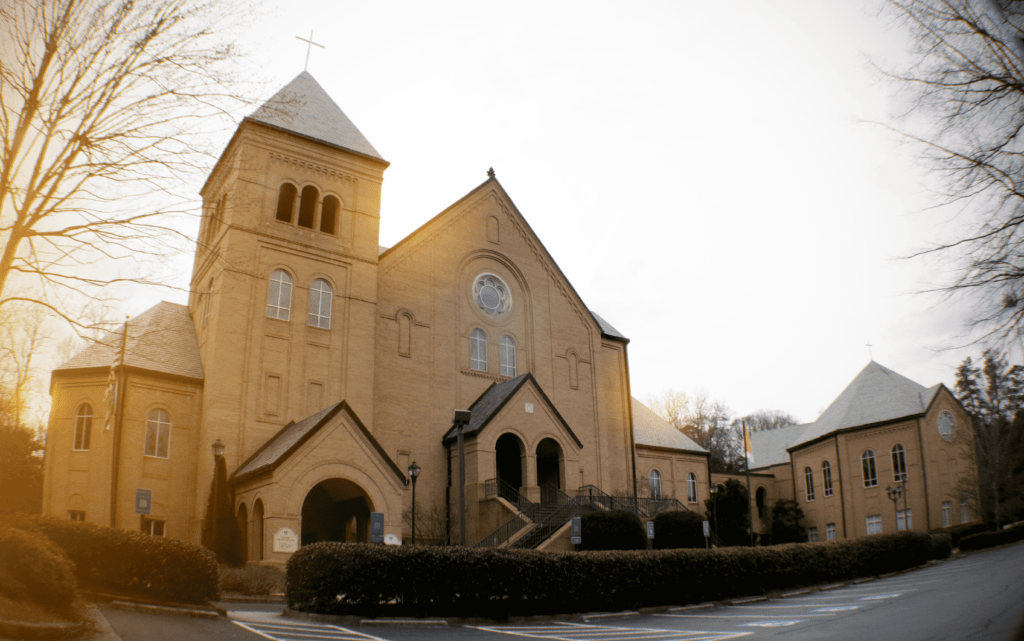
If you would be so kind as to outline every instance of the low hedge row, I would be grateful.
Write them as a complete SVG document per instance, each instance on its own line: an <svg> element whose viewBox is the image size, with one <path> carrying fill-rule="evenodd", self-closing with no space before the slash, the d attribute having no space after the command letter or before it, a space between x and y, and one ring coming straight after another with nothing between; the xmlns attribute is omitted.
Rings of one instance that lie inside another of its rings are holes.
<svg viewBox="0 0 1024 641"><path fill-rule="evenodd" d="M964 537L988 531L987 526L982 522L974 522L972 523L962 524L941 528L934 529L929 532L933 534L949 534L952 539L953 548L959 547L960 541Z"/></svg>
<svg viewBox="0 0 1024 641"><path fill-rule="evenodd" d="M704 517L696 512L685 510L661 512L654 519L655 537L653 541L654 549L703 548L707 545L703 532L703 525Z"/></svg>
<svg viewBox="0 0 1024 641"><path fill-rule="evenodd" d="M36 516L16 515L0 520L0 525L41 534L58 546L75 565L78 582L88 588L175 602L202 604L219 598L219 573L214 555L204 548L181 541L83 523Z"/></svg>
<svg viewBox="0 0 1024 641"><path fill-rule="evenodd" d="M977 550L1015 542L1024 540L1024 525L1015 525L1006 529L990 532L989 531L969 535L962 538L959 546L961 551Z"/></svg>
<svg viewBox="0 0 1024 641"><path fill-rule="evenodd" d="M936 537L916 531L849 541L789 544L765 548L738 547L707 550L658 550L555 553L497 549L371 546L366 544L318 543L303 547L288 560L286 575L286 598L291 609L309 612L371 616L472 616L497 617L627 609L664 605L676 605L750 595L803 585L878 574L917 566L932 558L943 558L951 553L948 537Z"/></svg>
<svg viewBox="0 0 1024 641"><path fill-rule="evenodd" d="M44 536L12 528L0 528L0 594L16 601L26 600L60 609L67 609L74 599L76 586L74 571L75 566L56 545Z"/></svg>
<svg viewBox="0 0 1024 641"><path fill-rule="evenodd" d="M641 550L647 548L647 537L644 525L635 513L623 510L611 510L607 511L597 511L583 514L581 518L582 541L578 549L585 551L620 550Z"/></svg>

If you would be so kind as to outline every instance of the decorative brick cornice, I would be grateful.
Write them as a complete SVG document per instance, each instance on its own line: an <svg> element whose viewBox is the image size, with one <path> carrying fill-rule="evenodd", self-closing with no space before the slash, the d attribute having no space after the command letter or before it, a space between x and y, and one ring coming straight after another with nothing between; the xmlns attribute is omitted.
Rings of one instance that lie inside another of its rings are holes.
<svg viewBox="0 0 1024 641"><path fill-rule="evenodd" d="M270 152L270 158L275 161L295 167L314 172L322 175L355 183L357 179L352 176L318 164L292 157L276 152Z"/></svg>

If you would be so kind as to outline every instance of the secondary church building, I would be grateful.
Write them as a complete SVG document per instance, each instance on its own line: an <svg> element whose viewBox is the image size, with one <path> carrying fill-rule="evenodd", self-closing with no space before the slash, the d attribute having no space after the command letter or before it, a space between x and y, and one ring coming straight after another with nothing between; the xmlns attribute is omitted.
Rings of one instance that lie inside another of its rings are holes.
<svg viewBox="0 0 1024 641"><path fill-rule="evenodd" d="M202 189L203 209L188 306L161 302L54 370L51 383L53 403L46 457L44 514L199 542L215 459L211 447L222 448L250 561L284 562L299 544L323 540L367 541L370 513L384 514L383 533L390 541L409 540L413 461L421 471L415 486L421 538L431 516L456 533L460 480L452 411L471 410L465 433L466 543L480 542L533 504L558 503L564 496L622 494L639 482L643 494L674 497L688 509L701 511L709 490L708 453L630 397L627 338L585 305L491 171L483 183L391 248L378 246L381 184L388 164L308 72L302 73L241 123ZM106 395L112 377L122 380L115 399Z"/></svg>

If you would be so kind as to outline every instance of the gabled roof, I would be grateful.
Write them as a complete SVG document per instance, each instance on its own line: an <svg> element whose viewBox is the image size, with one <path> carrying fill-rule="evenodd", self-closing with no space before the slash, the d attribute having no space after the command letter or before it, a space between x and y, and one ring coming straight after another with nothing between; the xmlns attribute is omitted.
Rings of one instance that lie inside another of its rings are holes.
<svg viewBox="0 0 1024 641"><path fill-rule="evenodd" d="M297 422L290 422L238 467L231 477L232 482L246 477L268 472L276 468L338 414L345 413L402 482L406 480L403 473L387 454L383 448L362 423L346 401L340 401L321 410L316 413Z"/></svg>
<svg viewBox="0 0 1024 641"><path fill-rule="evenodd" d="M308 71L304 71L276 93L245 120L253 121L380 160L384 160L370 143L317 82Z"/></svg>
<svg viewBox="0 0 1024 641"><path fill-rule="evenodd" d="M763 468L778 464L789 463L790 459L787 449L795 443L808 428L810 424L801 424L786 427L754 432L750 433L751 445L754 454L753 469Z"/></svg>
<svg viewBox="0 0 1024 641"><path fill-rule="evenodd" d="M158 304L128 322L128 334L125 349L126 367L202 380L204 373L194 326L188 307L164 301ZM99 342L93 344L54 370L54 375L66 374L72 371L93 368L110 368L121 349L124 335L124 323L118 329L105 335Z"/></svg>
<svg viewBox="0 0 1024 641"><path fill-rule="evenodd" d="M708 453L707 449L703 448L645 405L636 399L632 398L632 411L634 440L636 445L671 449L702 453Z"/></svg>
<svg viewBox="0 0 1024 641"><path fill-rule="evenodd" d="M494 383L470 406L471 420L463 432L464 437L475 436L485 429L490 422L519 390L528 382L532 382L534 388L551 410L566 431L579 447L583 447L582 443L565 421L540 387L531 373L527 372L514 378L498 383ZM458 438L454 425L445 434L442 438L442 442L446 444Z"/></svg>
<svg viewBox="0 0 1024 641"><path fill-rule="evenodd" d="M923 414L941 385L929 389L883 366L872 360L854 379L821 415L817 420L809 424L795 444L802 444L848 428L879 423Z"/></svg>

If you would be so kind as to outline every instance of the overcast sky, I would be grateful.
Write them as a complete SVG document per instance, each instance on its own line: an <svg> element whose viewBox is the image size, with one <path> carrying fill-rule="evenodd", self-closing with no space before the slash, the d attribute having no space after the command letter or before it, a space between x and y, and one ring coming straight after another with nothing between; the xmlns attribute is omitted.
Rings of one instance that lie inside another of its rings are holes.
<svg viewBox="0 0 1024 641"><path fill-rule="evenodd" d="M628 336L633 395L642 400L665 389L704 390L742 415L763 408L781 409L811 422L869 361L868 341L876 361L926 386L953 382L954 367L971 351L935 351L956 342L961 326L955 310L911 293L947 277L924 264L897 260L948 230L945 217L921 211L931 202L911 150L866 120L887 120L896 110L887 87L867 68L866 57L898 64L910 45L859 1L798 0L711 2L375 2L292 0L266 4L241 43L266 83L266 98L302 71L308 46L295 38L315 33L308 69L391 165L384 176L380 243L389 247L485 180L491 168L587 305Z"/></svg>

